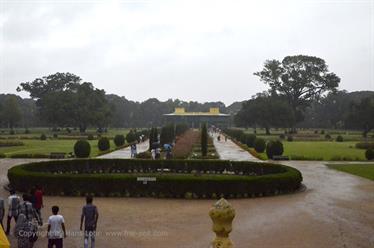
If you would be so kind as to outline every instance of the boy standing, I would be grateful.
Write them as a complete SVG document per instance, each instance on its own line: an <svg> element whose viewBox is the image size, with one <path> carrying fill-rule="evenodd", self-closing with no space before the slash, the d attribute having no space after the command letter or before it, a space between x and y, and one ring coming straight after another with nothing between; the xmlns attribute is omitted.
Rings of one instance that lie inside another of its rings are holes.
<svg viewBox="0 0 374 248"><path fill-rule="evenodd" d="M84 235L84 248L88 248L89 246L89 240L91 240L91 248L94 248L95 244L95 235L98 217L99 216L98 211L96 206L92 204L93 200L93 196L87 196L86 199L86 204L83 208L82 211L80 229L82 231L83 220L85 224Z"/></svg>
<svg viewBox="0 0 374 248"><path fill-rule="evenodd" d="M48 220L48 248L53 248L51 247L55 246L55 248L63 248L63 238L66 238L66 231L64 223L64 219L63 216L58 214L59 210L59 206L54 206L53 205L52 210L53 215L50 216Z"/></svg>

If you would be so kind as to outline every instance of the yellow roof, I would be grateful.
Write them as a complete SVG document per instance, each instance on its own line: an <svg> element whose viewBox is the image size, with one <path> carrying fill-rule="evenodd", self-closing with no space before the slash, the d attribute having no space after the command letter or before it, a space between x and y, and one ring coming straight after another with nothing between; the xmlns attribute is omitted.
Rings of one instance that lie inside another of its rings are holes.
<svg viewBox="0 0 374 248"><path fill-rule="evenodd" d="M208 112L186 112L184 108L175 108L175 110L174 112L169 114L164 114L167 116L229 116L228 114L224 114L220 113L219 108L210 108L210 111Z"/></svg>

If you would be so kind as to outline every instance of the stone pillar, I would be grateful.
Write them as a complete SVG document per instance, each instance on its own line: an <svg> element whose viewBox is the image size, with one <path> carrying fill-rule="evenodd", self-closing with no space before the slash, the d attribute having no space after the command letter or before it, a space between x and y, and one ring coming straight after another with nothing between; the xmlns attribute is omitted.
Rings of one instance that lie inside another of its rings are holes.
<svg viewBox="0 0 374 248"><path fill-rule="evenodd" d="M216 237L212 242L212 248L233 248L233 244L229 237L229 234L232 230L232 222L235 216L235 211L229 203L223 198L216 202L209 212L209 214L213 222L212 230L216 233Z"/></svg>

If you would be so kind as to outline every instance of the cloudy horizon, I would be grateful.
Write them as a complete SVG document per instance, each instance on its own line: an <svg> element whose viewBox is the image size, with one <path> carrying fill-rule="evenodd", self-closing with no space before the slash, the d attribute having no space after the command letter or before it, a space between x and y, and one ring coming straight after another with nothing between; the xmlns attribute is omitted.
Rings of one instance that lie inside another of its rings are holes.
<svg viewBox="0 0 374 248"><path fill-rule="evenodd" d="M340 88L350 91L363 90L374 90L374 1L237 1L233 2L225 1L83 1L62 0L54 1L16 1L0 0L0 93L16 93L28 98L26 93L17 93L16 88L21 83L58 72L71 72L110 94L124 96L130 100L141 101L153 97L163 101L171 98L198 102L221 101L228 105L236 101L245 100L267 88L253 73L260 70L267 59L282 60L285 56L302 54L324 58L330 70L341 78Z"/></svg>

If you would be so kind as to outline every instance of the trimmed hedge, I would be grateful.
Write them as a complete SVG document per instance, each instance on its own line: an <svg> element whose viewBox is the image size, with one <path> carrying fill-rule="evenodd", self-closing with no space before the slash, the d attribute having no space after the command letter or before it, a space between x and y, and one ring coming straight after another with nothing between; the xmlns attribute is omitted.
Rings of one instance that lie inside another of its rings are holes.
<svg viewBox="0 0 374 248"><path fill-rule="evenodd" d="M98 147L100 151L106 151L110 149L110 143L109 139L105 137L101 137L98 141Z"/></svg>
<svg viewBox="0 0 374 248"><path fill-rule="evenodd" d="M255 142L254 143L254 149L257 151L255 152L262 153L265 151L266 147L266 143L264 139L260 138L256 138Z"/></svg>
<svg viewBox="0 0 374 248"><path fill-rule="evenodd" d="M76 157L81 158L85 158L89 157L91 151L91 147L89 142L86 140L79 140L75 143L74 148L74 153Z"/></svg>
<svg viewBox="0 0 374 248"><path fill-rule="evenodd" d="M117 147L120 147L124 145L125 143L125 139L124 135L119 134L114 137L114 142Z"/></svg>
<svg viewBox="0 0 374 248"><path fill-rule="evenodd" d="M206 160L140 160L118 159L79 159L73 160L47 161L16 166L8 170L8 176L11 186L20 191L26 191L36 184L42 186L47 195L84 195L89 193L99 196L143 196L166 197L183 197L190 192L199 198L206 198L223 196L228 198L237 197L247 197L278 194L292 192L300 188L302 176L298 170L283 165L242 161ZM144 184L136 180L138 176L151 177L156 177L157 181Z"/></svg>
<svg viewBox="0 0 374 248"><path fill-rule="evenodd" d="M367 151L366 149L365 156L368 161L369 160L374 160L374 150L372 149L368 149Z"/></svg>

